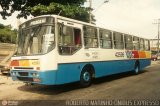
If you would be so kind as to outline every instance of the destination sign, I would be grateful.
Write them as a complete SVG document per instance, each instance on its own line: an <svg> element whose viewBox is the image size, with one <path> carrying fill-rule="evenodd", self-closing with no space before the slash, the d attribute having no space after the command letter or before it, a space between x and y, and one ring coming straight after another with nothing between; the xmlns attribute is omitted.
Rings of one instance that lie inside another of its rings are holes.
<svg viewBox="0 0 160 106"><path fill-rule="evenodd" d="M39 17L41 18L32 19L22 24L21 24L19 28L22 29L32 26L40 24L49 23L53 23L54 22L54 18L52 17Z"/></svg>
<svg viewBox="0 0 160 106"><path fill-rule="evenodd" d="M46 18L43 18L35 20L30 23L30 26L33 25L44 23L46 22Z"/></svg>

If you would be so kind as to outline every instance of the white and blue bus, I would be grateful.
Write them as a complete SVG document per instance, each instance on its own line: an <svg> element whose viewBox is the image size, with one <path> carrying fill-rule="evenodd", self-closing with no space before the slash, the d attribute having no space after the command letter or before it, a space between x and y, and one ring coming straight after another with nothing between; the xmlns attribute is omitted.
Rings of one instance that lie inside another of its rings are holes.
<svg viewBox="0 0 160 106"><path fill-rule="evenodd" d="M151 63L150 44L148 39L114 31L98 27L92 24L87 23L63 17L55 15L44 15L37 17L33 18L25 22L19 26L18 43L17 54L11 58L11 75L13 80L17 80L30 83L34 83L46 85L56 85L74 82L79 81L82 86L85 87L91 85L92 79L114 74L130 71L132 71L137 74L145 67L150 65Z"/></svg>

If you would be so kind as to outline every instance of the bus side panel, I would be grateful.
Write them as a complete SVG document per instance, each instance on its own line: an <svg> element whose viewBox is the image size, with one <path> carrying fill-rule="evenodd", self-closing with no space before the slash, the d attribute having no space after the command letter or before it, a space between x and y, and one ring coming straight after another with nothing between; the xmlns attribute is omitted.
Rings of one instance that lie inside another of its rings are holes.
<svg viewBox="0 0 160 106"><path fill-rule="evenodd" d="M48 70L50 71L39 72L39 76L41 80L42 78L42 80L41 84L48 85L53 85L57 82L55 82L56 80L56 71L54 70Z"/></svg>
<svg viewBox="0 0 160 106"><path fill-rule="evenodd" d="M96 78L108 75L116 74L118 73L130 71L134 69L135 60L118 60L114 61L110 61L98 63L95 63L93 64L95 69L95 76Z"/></svg>
<svg viewBox="0 0 160 106"><path fill-rule="evenodd" d="M140 65L140 69L142 72L144 68L150 65L151 65L151 59L141 59L140 61L139 59Z"/></svg>
<svg viewBox="0 0 160 106"><path fill-rule="evenodd" d="M58 67L56 79L56 84L61 84L73 82L81 80L80 79L81 67L81 63L70 63L64 64L66 63L62 64L59 64Z"/></svg>
<svg viewBox="0 0 160 106"><path fill-rule="evenodd" d="M81 80L80 79L80 74L83 68L86 64L90 64L93 65L95 72L95 76L96 78L105 76L109 75L116 74L124 72L126 72L134 70L136 60L117 60L113 61L97 62L92 62L78 63L74 63L60 64L58 65L58 69L56 73L56 80L55 84L61 84L73 82ZM143 59L139 60L140 62L140 69L146 68L145 67L150 65L150 59Z"/></svg>
<svg viewBox="0 0 160 106"><path fill-rule="evenodd" d="M108 75L110 75L123 72L130 71L134 69L134 66L135 60L115 60L117 61L113 61L97 62L93 62L77 63L69 63L59 64L58 67L56 78L56 84L61 84L73 82L81 80L80 79L80 74L83 68L86 64L91 64L94 68L95 72L95 76L96 78Z"/></svg>

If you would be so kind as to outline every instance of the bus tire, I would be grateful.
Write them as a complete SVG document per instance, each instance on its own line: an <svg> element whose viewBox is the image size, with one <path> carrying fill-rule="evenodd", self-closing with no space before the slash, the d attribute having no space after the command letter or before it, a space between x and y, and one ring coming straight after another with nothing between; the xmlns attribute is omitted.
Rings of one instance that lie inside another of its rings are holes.
<svg viewBox="0 0 160 106"><path fill-rule="evenodd" d="M92 83L93 76L92 78L93 74L93 70L92 67L87 67L85 66L82 71L80 77L80 86L83 87L87 87L91 85Z"/></svg>
<svg viewBox="0 0 160 106"><path fill-rule="evenodd" d="M134 73L135 75L139 74L140 69L139 66L139 62L137 60L134 67Z"/></svg>

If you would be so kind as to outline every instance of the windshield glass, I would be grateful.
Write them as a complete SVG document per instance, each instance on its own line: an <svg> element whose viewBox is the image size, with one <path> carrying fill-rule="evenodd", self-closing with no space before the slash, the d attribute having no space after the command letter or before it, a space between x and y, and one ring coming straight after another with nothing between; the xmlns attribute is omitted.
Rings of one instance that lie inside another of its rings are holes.
<svg viewBox="0 0 160 106"><path fill-rule="evenodd" d="M55 32L53 24L52 25L46 24L39 24L37 25L31 26L28 28L23 28L19 30L18 44L18 48L17 55L29 55L44 54L49 52L54 48L55 44L55 39L54 32Z"/></svg>

